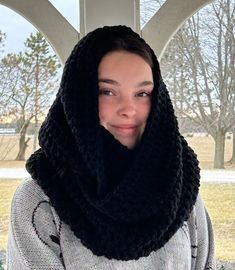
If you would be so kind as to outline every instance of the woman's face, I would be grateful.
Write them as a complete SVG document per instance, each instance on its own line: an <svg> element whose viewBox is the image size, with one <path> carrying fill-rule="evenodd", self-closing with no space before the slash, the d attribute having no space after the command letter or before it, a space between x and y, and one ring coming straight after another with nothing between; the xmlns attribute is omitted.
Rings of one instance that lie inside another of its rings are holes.
<svg viewBox="0 0 235 270"><path fill-rule="evenodd" d="M122 144L126 146L130 149L133 149L139 142L143 133L150 110L151 104L151 93L153 89L153 79L151 67L143 58L136 54L125 51L115 51L107 54L102 58L98 68L99 92L99 112L100 124L105 128Z"/></svg>

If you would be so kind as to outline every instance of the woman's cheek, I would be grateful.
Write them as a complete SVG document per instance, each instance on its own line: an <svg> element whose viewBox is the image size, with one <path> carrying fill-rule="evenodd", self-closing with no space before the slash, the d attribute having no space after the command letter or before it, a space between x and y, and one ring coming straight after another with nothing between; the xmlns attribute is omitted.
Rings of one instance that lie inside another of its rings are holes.
<svg viewBox="0 0 235 270"><path fill-rule="evenodd" d="M110 107L106 102L102 101L100 101L99 104L99 114L100 124L103 125L104 125L107 120L107 119L111 112Z"/></svg>

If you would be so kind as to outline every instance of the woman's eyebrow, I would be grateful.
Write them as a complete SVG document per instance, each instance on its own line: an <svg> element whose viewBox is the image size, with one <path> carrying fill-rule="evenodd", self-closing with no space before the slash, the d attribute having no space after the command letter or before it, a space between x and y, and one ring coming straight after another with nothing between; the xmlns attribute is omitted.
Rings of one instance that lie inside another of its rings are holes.
<svg viewBox="0 0 235 270"><path fill-rule="evenodd" d="M112 79L104 78L102 78L97 81L101 82L106 83L114 85L118 85L119 86L120 85L119 82L116 81Z"/></svg>
<svg viewBox="0 0 235 270"><path fill-rule="evenodd" d="M110 84L120 86L120 83L112 79L105 78L101 78L100 80L99 78L99 82L107 83ZM152 81L146 81L148 80L144 81L143 81L137 84L136 87L139 87L151 85L152 87L153 83Z"/></svg>
<svg viewBox="0 0 235 270"><path fill-rule="evenodd" d="M152 81L143 81L139 83L138 83L136 87L149 86L149 85L153 86L154 85Z"/></svg>

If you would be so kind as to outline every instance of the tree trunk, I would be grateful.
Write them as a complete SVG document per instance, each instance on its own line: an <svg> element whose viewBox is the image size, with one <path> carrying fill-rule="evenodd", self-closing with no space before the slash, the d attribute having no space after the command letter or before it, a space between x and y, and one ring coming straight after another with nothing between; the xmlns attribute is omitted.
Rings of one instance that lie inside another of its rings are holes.
<svg viewBox="0 0 235 270"><path fill-rule="evenodd" d="M35 99L35 105L34 103L35 109L35 122L34 137L33 150L35 153L37 146L38 128L38 118L39 100L39 88L38 90L39 84L39 56L37 53L36 60L36 67L35 80L36 78L34 101Z"/></svg>
<svg viewBox="0 0 235 270"><path fill-rule="evenodd" d="M34 134L33 150L33 152L35 152L37 148L38 135L39 129L38 120L36 117L35 121Z"/></svg>
<svg viewBox="0 0 235 270"><path fill-rule="evenodd" d="M225 141L225 131L221 130L219 130L216 134L215 139L214 137L215 142L215 146L214 163L214 168L223 169L224 169L224 159Z"/></svg>
<svg viewBox="0 0 235 270"><path fill-rule="evenodd" d="M26 148L28 147L28 143L30 139L29 137L26 141L26 132L30 122L28 119L23 125L20 131L19 149L18 153L15 159L16 160L25 160L25 156Z"/></svg>
<svg viewBox="0 0 235 270"><path fill-rule="evenodd" d="M235 127L233 130L233 149L232 158L230 159L230 163L233 164L235 164Z"/></svg>

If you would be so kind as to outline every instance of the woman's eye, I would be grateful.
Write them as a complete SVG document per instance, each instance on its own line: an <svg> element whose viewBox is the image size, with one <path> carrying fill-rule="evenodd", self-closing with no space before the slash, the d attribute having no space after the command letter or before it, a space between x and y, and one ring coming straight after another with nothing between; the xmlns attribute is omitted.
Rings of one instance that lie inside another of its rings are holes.
<svg viewBox="0 0 235 270"><path fill-rule="evenodd" d="M112 96L113 94L114 93L110 90L104 89L100 89L99 91L99 95L103 95Z"/></svg>
<svg viewBox="0 0 235 270"><path fill-rule="evenodd" d="M151 97L151 92L148 92L144 91L139 93L138 92L137 96L142 97Z"/></svg>

